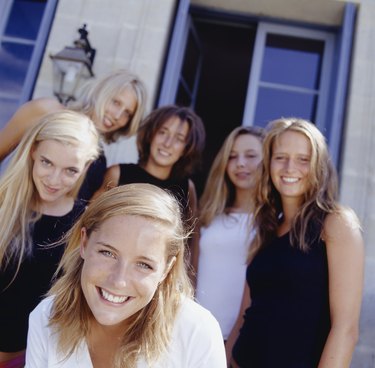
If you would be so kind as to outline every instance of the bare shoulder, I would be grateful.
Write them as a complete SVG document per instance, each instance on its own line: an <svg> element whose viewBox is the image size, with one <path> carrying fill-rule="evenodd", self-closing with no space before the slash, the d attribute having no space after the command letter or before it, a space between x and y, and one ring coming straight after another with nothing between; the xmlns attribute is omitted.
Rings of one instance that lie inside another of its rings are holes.
<svg viewBox="0 0 375 368"><path fill-rule="evenodd" d="M64 109L65 107L58 101L54 98L47 97L45 98L39 98L32 100L22 106L26 109L33 112L38 115L43 115L52 112Z"/></svg>
<svg viewBox="0 0 375 368"><path fill-rule="evenodd" d="M335 212L328 214L324 222L323 231L323 239L328 243L336 241L340 241L340 243L355 242L362 239L362 231L359 219L355 213L351 208L347 207L340 206Z"/></svg>
<svg viewBox="0 0 375 368"><path fill-rule="evenodd" d="M106 172L104 181L106 186L111 188L117 186L119 182L120 174L120 165L118 164L116 164L109 167Z"/></svg>
<svg viewBox="0 0 375 368"><path fill-rule="evenodd" d="M41 118L48 113L64 109L64 106L59 103L56 99L50 98L40 98L33 100L29 101L24 104L18 109L9 122L8 125L13 126L21 126L25 129L33 125Z"/></svg>

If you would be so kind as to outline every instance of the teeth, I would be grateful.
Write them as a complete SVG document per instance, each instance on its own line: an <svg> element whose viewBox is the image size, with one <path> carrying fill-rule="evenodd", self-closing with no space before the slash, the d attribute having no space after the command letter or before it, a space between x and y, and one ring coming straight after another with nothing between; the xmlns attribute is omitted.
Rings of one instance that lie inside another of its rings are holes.
<svg viewBox="0 0 375 368"><path fill-rule="evenodd" d="M126 296L119 297L121 296L116 296L109 293L102 289L100 289L102 297L107 300L113 303L117 303L120 304L128 300L130 298Z"/></svg>
<svg viewBox="0 0 375 368"><path fill-rule="evenodd" d="M297 178L283 177L283 181L290 183L294 183L298 181L299 179Z"/></svg>
<svg viewBox="0 0 375 368"><path fill-rule="evenodd" d="M170 154L168 152L161 150L159 150L159 153L164 156L169 156Z"/></svg>

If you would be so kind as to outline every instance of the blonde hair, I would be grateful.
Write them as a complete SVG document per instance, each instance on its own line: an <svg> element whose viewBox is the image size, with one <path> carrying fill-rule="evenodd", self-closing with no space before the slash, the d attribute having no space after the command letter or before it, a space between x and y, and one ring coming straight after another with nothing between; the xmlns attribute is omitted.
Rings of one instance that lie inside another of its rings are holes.
<svg viewBox="0 0 375 368"><path fill-rule="evenodd" d="M70 356L78 346L81 341L87 337L90 330L90 321L93 317L84 296L80 283L82 266L84 262L80 255L80 244L81 228L86 228L88 236L100 227L103 222L109 218L122 215L140 216L163 226L167 241L166 248L168 264L173 257L177 258L167 276L158 287L154 296L149 304L130 318L129 326L124 330L121 347L116 356L113 367L135 367L138 356L143 356L150 362L155 361L167 348L170 339L174 321L181 302L181 296L192 297L192 291L184 263L184 247L188 235L183 227L179 205L176 199L160 188L149 184L130 184L118 187L105 192L92 202L68 235L68 245L57 272L63 272L61 276L49 292L54 298L50 324L58 334L59 351L66 357Z"/></svg>
<svg viewBox="0 0 375 368"><path fill-rule="evenodd" d="M98 134L92 121L85 115L72 111L62 110L44 116L38 123L25 133L21 141L17 147L15 153L0 181L0 267L6 267L11 260L18 263L16 274L24 257L30 255L32 250L32 227L42 214L35 212L39 203L39 195L35 187L32 174L33 168L33 160L31 156L33 150L41 141L54 140L71 146L83 146L86 150L86 166L99 155ZM75 197L83 180L85 171L83 171L82 175L68 195Z"/></svg>
<svg viewBox="0 0 375 368"><path fill-rule="evenodd" d="M111 72L104 76L85 85L77 102L72 103L68 106L75 111L79 111L91 117L94 115L100 120L103 120L105 109L111 99L129 89L136 95L137 101L137 106L134 114L126 125L116 131L103 134L104 138L108 143L116 141L121 136L131 136L136 134L144 114L146 99L146 89L144 84L138 77L127 70L122 69Z"/></svg>
<svg viewBox="0 0 375 368"><path fill-rule="evenodd" d="M332 164L324 136L313 123L305 120L291 117L293 118L282 118L269 123L263 146L263 161L260 176L256 186L255 210L254 221L256 232L256 236L250 249L249 260L253 257L258 250L266 245L276 236L278 227L283 215L282 205L280 195L272 183L270 169L274 142L284 133L288 131L297 132L305 136L310 143L311 147L309 182L309 187L305 194L304 200L298 212L293 221L290 233L291 244L306 252L314 241L320 238L324 221L327 215L338 210L338 205L336 201L338 190L336 172Z"/></svg>
<svg viewBox="0 0 375 368"><path fill-rule="evenodd" d="M251 135L257 138L261 142L263 141L264 133L263 129L253 126L241 126L236 128L228 135L216 156L211 167L202 196L199 203L200 213L200 222L202 226L208 226L216 216L226 212L227 209L232 206L235 198L235 188L233 184L230 180L226 172L227 167L232 148L238 136L243 135Z"/></svg>

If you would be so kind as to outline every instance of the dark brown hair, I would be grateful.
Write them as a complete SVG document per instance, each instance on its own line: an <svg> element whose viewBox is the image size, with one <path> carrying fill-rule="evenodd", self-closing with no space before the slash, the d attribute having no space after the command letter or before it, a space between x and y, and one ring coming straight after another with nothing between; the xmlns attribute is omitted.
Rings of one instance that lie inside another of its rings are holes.
<svg viewBox="0 0 375 368"><path fill-rule="evenodd" d="M139 165L143 166L147 163L150 153L150 145L157 132L165 122L174 117L179 118L181 122L187 122L189 126L189 130L186 141L186 146L183 154L180 158L174 165L171 173L171 177L185 177L192 174L200 162L202 152L204 148L205 140L205 129L201 118L191 109L187 107L181 107L174 105L169 105L157 109L151 112L144 120L137 136L137 145L139 153Z"/></svg>

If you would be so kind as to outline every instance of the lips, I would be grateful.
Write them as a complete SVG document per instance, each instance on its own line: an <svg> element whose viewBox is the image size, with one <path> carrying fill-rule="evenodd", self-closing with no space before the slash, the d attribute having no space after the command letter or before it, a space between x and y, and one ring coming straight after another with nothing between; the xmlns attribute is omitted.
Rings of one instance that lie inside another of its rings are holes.
<svg viewBox="0 0 375 368"><path fill-rule="evenodd" d="M101 288L98 288L100 294L103 299L111 303L116 304L123 304L129 300L130 300L131 297L129 296L123 296L115 295Z"/></svg>
<svg viewBox="0 0 375 368"><path fill-rule="evenodd" d="M59 191L59 189L58 188L54 188L47 185L43 183L44 188L47 193L53 194Z"/></svg>
<svg viewBox="0 0 375 368"><path fill-rule="evenodd" d="M236 177L240 179L247 179L249 177L250 173L246 172L239 172L235 173Z"/></svg>

